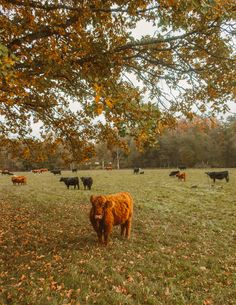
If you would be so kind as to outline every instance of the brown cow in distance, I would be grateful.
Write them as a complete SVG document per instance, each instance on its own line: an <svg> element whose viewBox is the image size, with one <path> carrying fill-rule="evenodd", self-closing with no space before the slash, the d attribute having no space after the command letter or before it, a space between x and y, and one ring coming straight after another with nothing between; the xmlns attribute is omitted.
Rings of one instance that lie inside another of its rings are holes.
<svg viewBox="0 0 236 305"><path fill-rule="evenodd" d="M41 173L43 172L39 169L34 169L33 168L32 173L37 174L37 173Z"/></svg>
<svg viewBox="0 0 236 305"><path fill-rule="evenodd" d="M27 178L24 176L13 176L11 179L13 183L13 185L19 184L17 185L22 184L20 185L26 184L26 182Z"/></svg>
<svg viewBox="0 0 236 305"><path fill-rule="evenodd" d="M177 172L176 177L178 177L178 180L181 181L186 181L186 173L184 172L182 173L178 173Z"/></svg>
<svg viewBox="0 0 236 305"><path fill-rule="evenodd" d="M133 213L133 199L129 192L121 192L115 194L107 195L91 196L90 199L92 206L90 213L90 220L93 227L97 234L99 242L102 243L104 242L107 246L109 236L112 232L113 226L117 225L121 225L121 235L127 237L125 238L130 238L131 225Z"/></svg>

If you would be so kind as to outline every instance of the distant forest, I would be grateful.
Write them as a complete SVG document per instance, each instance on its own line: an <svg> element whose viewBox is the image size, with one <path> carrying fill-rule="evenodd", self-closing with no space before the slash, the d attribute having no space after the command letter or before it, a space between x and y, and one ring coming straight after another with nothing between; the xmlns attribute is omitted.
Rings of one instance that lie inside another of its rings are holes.
<svg viewBox="0 0 236 305"><path fill-rule="evenodd" d="M188 167L236 167L236 116L231 116L225 121L221 121L214 119L210 119L196 118L192 121L184 120L180 120L174 129L166 129L161 135L157 135L155 146L144 148L142 152L138 150L134 138L123 138L124 148L114 146L110 147L107 143L97 143L95 146L96 156L90 156L82 163L78 164L69 158L64 148L60 146L60 143L52 143L50 138L42 140L37 140L29 145L26 142L22 143L16 140L8 141L2 139L0 158L0 169L7 169L15 171L19 170L29 170L37 168L46 167L50 169L56 168L67 169L75 168L82 169L99 169L111 164L113 168L131 168L135 167L150 168L175 168L180 165L184 165Z"/></svg>

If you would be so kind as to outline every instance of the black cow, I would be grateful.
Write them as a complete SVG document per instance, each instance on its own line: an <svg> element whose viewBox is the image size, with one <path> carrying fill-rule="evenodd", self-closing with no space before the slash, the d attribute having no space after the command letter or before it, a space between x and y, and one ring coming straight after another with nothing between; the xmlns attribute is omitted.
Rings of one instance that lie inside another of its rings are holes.
<svg viewBox="0 0 236 305"><path fill-rule="evenodd" d="M79 188L79 178L77 177L61 177L59 181L61 182L63 181L67 187L68 190L70 186L74 186L74 190L75 189L77 185L78 190Z"/></svg>
<svg viewBox="0 0 236 305"><path fill-rule="evenodd" d="M76 172L76 174L78 169L77 168L72 168L72 172Z"/></svg>
<svg viewBox="0 0 236 305"><path fill-rule="evenodd" d="M134 172L133 170L134 174L144 174L144 170L143 170L140 168L134 168Z"/></svg>
<svg viewBox="0 0 236 305"><path fill-rule="evenodd" d="M223 171L219 172L206 172L207 175L212 179L213 179L213 180L215 184L215 180L218 179L220 180L225 179L227 183L228 181L229 183L229 172L227 171Z"/></svg>
<svg viewBox="0 0 236 305"><path fill-rule="evenodd" d="M185 165L181 165L177 167L181 170L186 170L186 166Z"/></svg>
<svg viewBox="0 0 236 305"><path fill-rule="evenodd" d="M92 177L81 177L81 181L83 182L84 188L84 189L89 188L87 189L91 190L91 187L93 183L93 181Z"/></svg>
<svg viewBox="0 0 236 305"><path fill-rule="evenodd" d="M61 170L59 169L56 169L49 171L55 175L58 175L56 174L61 175Z"/></svg>
<svg viewBox="0 0 236 305"><path fill-rule="evenodd" d="M169 175L170 176L175 176L181 172L177 170L178 171L171 171Z"/></svg>

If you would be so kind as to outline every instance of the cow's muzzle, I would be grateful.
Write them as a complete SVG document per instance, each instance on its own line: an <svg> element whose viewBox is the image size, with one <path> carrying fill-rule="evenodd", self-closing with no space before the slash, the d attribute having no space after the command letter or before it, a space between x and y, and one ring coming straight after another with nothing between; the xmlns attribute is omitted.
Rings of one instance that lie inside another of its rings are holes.
<svg viewBox="0 0 236 305"><path fill-rule="evenodd" d="M101 220L103 216L104 215L95 215L95 217L94 215L95 219Z"/></svg>

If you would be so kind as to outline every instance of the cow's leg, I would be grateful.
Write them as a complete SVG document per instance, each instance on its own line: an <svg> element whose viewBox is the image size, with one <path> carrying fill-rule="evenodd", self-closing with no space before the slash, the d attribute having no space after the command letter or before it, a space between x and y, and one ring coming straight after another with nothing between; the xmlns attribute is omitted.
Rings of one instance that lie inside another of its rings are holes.
<svg viewBox="0 0 236 305"><path fill-rule="evenodd" d="M105 225L104 234L104 242L106 246L108 244L108 240L109 236L112 232L112 224L109 224L109 223Z"/></svg>
<svg viewBox="0 0 236 305"><path fill-rule="evenodd" d="M125 235L126 223L125 224L121 224L121 236L124 236Z"/></svg>
<svg viewBox="0 0 236 305"><path fill-rule="evenodd" d="M102 229L99 228L97 232L98 239L99 243L103 243L103 234Z"/></svg>
<svg viewBox="0 0 236 305"><path fill-rule="evenodd" d="M131 218L130 218L126 221L125 225L126 229L126 235L125 233L126 238L129 238L130 237L131 227Z"/></svg>
<svg viewBox="0 0 236 305"><path fill-rule="evenodd" d="M100 221L96 221L94 220L91 222L94 229L97 234L98 240L99 243L103 243L103 228L101 224L100 225Z"/></svg>

